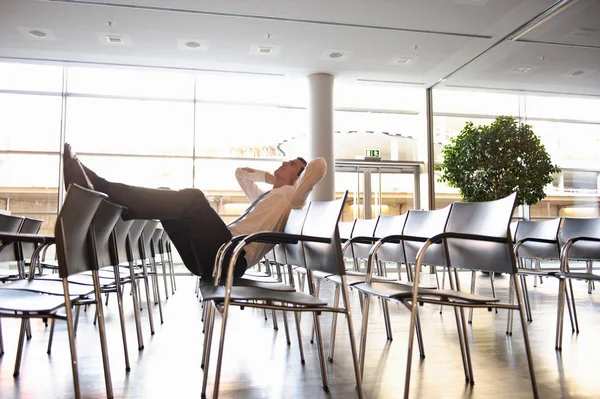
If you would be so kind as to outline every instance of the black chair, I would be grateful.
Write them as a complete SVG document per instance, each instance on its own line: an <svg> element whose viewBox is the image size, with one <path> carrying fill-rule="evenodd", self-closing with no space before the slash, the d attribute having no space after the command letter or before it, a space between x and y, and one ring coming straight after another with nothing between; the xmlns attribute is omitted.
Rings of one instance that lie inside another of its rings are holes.
<svg viewBox="0 0 600 399"><path fill-rule="evenodd" d="M165 261L168 265L171 285L172 294L174 294L176 289L176 280L175 276L173 259L172 254L172 247L170 238L165 230L164 231L159 244L159 249L161 256L165 256Z"/></svg>
<svg viewBox="0 0 600 399"><path fill-rule="evenodd" d="M135 219L131 225L129 232L129 239L127 245L127 259L130 264L134 266L141 265L142 267L142 280L144 281L147 305L148 309L148 317L152 336L155 333L153 319L152 302L150 294L148 273L145 261L143 263L145 256L143 252L142 233L147 222L147 220ZM139 297L139 285L136 285L138 292L138 299ZM141 309L141 300L139 303Z"/></svg>
<svg viewBox="0 0 600 399"><path fill-rule="evenodd" d="M366 341L367 303L368 297L372 295L381 296L391 300L409 304L411 311L404 396L407 399L409 395L414 333L418 322L419 303L441 304L454 307L458 335L466 380L470 383L474 382L465 317L463 309L473 307L478 308L497 307L520 311L525 346L534 396L538 397L537 388L527 330L527 325L520 286L517 279L516 261L509 226L516 200L516 193L508 197L495 201L476 203L456 203L452 204L444 232L426 240L417 254L413 285L398 285L394 290L387 284L370 281L354 286L368 295L363 310L363 328L361 336L361 359L364 359ZM518 303L513 305L513 295L511 291L509 303L500 303L498 299L461 292L457 269L508 273L511 277L511 286L515 288ZM447 267L454 269L454 280L450 279L451 290L430 290L419 287L420 270L429 249L436 244L442 246ZM383 239L373 246L369 260L369 277L374 270L374 261L377 250L384 241ZM417 238L404 235L396 238L406 241L417 241Z"/></svg>
<svg viewBox="0 0 600 399"><path fill-rule="evenodd" d="M312 313L317 334L322 379L325 390L328 386L320 327L320 313L328 311L346 314L359 398L363 398L361 378L359 373L352 321L349 306L349 299L339 235L337 226L347 193L340 200L310 203L301 235L296 235L274 232L261 232L247 236L239 241L228 264L226 285L202 286L204 300L212 303L210 314L204 373L204 378L202 394L205 395L215 310L222 312L222 320L213 397L218 398L225 333L229 309L231 305ZM284 245L286 252L287 262L305 267L308 274L307 278L310 295L299 292L281 292L252 287L233 287L233 270L235 263L245 246L254 242L259 242ZM321 270L326 273L342 275L342 279L344 307L328 307L327 303L315 297L315 289L311 275L314 270ZM221 275L217 271L217 277Z"/></svg>
<svg viewBox="0 0 600 399"><path fill-rule="evenodd" d="M358 265L361 260L367 260L371 246L381 237L402 233L406 218L406 214L394 216L379 216L378 219L364 220L359 219L355 221L355 227L352 232L351 237L342 248L343 253L347 253L349 248L353 258L354 271L348 272L346 277L348 285L352 288L353 285L367 281L366 272L361 272ZM393 281L396 279L388 278L383 262L396 262L398 271L398 278L400 278L400 264L404 259L404 252L401 244L387 243L379 251L377 259L377 276L372 277L377 281ZM333 315L328 361L333 361L337 323L337 313ZM334 306L338 306L341 280L339 275L326 276L326 280L335 284L334 297ZM384 316L387 338L391 341L392 335L387 302L382 299L382 312ZM358 297L362 306L362 296Z"/></svg>
<svg viewBox="0 0 600 399"><path fill-rule="evenodd" d="M163 254L160 249L162 237L164 233L164 229L157 227L153 234L151 242L150 241L151 256L154 261L155 266L158 280L158 271L156 263L158 257L159 259L162 270L163 279L165 295L165 298L168 299L169 297L167 278L167 265Z"/></svg>
<svg viewBox="0 0 600 399"><path fill-rule="evenodd" d="M561 350L562 346L564 303L567 294L566 285L567 280L570 284L572 280L584 280L588 282L588 293L591 293L590 288L591 282L600 281L600 275L593 272L592 263L595 260L600 260L600 218L564 218L558 238L561 249L560 262L561 260L560 272L556 273L555 277L559 278L558 311L557 317L556 340L555 349ZM569 266L570 261L586 261L586 269L582 271L575 270ZM573 313L573 317L575 321L575 331L579 332L572 285L570 285Z"/></svg>
<svg viewBox="0 0 600 399"><path fill-rule="evenodd" d="M558 260L560 257L560 244L558 240L558 236L562 220L560 217L555 219L535 222L522 220L517 223L514 236L515 248L515 252L518 262L518 272L521 277L521 281L526 308L528 321L532 321L531 307L529 299L526 276L534 276L534 287L539 276L541 282L543 277L553 277L556 272L560 271L560 268L542 268L541 263L541 259L550 260ZM527 261L531 261L532 267L527 267ZM570 306L568 311L572 312Z"/></svg>
<svg viewBox="0 0 600 399"><path fill-rule="evenodd" d="M154 302L154 304L158 304L161 324L164 322L163 316L162 305L158 283L158 277L155 259L153 256L152 241L155 232L158 227L159 220L148 220L144 226L140 239L140 263L143 273L148 275L152 282Z"/></svg>
<svg viewBox="0 0 600 399"><path fill-rule="evenodd" d="M9 233L18 233L24 221L23 217L0 214L0 232ZM0 246L0 262L8 262L13 261L16 257L16 251L18 251L18 247L15 243L9 242L11 243L2 243ZM9 270L0 270L0 280L5 281L12 278L24 278L22 275L20 266L18 264L18 268L16 272L12 272Z"/></svg>
<svg viewBox="0 0 600 399"><path fill-rule="evenodd" d="M20 242L29 242L45 245L56 242L60 278L63 286L64 297L45 295L25 290L0 290L0 317L16 317L22 319L15 371L18 375L27 320L31 318L56 318L67 321L70 347L75 397L80 398L80 394L77 359L70 287L67 277L91 269L94 280L94 303L97 308L100 340L107 396L113 397L102 303L100 296L100 285L98 279L98 259L95 252L95 236L92 229L92 220L105 195L72 184L67 191L65 201L58 216L55 228L55 239L34 235L11 235L0 234L0 239L4 240L13 239ZM66 317L56 312L62 308L66 311Z"/></svg>

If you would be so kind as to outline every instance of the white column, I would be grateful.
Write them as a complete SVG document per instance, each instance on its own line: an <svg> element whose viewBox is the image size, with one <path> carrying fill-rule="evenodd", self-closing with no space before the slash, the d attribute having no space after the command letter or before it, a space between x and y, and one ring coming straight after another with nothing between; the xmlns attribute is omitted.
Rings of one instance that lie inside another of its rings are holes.
<svg viewBox="0 0 600 399"><path fill-rule="evenodd" d="M309 86L309 99L308 108L309 130L309 142L310 158L323 157L327 163L327 173L318 185L313 189L311 200L323 201L335 199L335 170L334 147L333 120L333 90L334 78L332 75L324 73L318 73L308 76Z"/></svg>

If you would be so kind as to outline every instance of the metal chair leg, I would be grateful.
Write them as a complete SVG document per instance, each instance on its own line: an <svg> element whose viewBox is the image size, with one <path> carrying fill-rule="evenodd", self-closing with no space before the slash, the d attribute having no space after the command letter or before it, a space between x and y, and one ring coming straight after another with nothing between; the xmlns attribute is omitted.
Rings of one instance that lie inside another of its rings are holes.
<svg viewBox="0 0 600 399"><path fill-rule="evenodd" d="M284 329L286 337L286 341L287 345L291 345L291 343L289 329L287 318L287 313L286 311L282 311L282 316L284 325Z"/></svg>
<svg viewBox="0 0 600 399"><path fill-rule="evenodd" d="M160 257L160 261L162 268L163 279L165 294L166 299L169 299L168 287L167 278L167 273L165 261L164 256L161 252Z"/></svg>
<svg viewBox="0 0 600 399"><path fill-rule="evenodd" d="M463 308L459 308L461 323L463 331L463 335L465 351L466 356L469 375L469 381L472 386L474 383L474 376L472 366L468 336L468 332L465 320L464 310Z"/></svg>
<svg viewBox="0 0 600 399"><path fill-rule="evenodd" d="M219 394L220 379L220 375L222 366L222 362L224 347L224 343L227 323L228 317L229 304L227 300L226 300L223 306L221 328L216 369L214 382L213 393L213 399L217 399ZM204 367L207 367L208 363L208 358L207 362ZM206 373L208 372L208 368L206 368L205 372Z"/></svg>
<svg viewBox="0 0 600 399"><path fill-rule="evenodd" d="M316 332L317 344L319 356L319 360L321 372L322 382L322 386L325 391L328 391L329 387L328 386L328 381L323 345L320 323L320 317L317 312L313 312L314 331Z"/></svg>
<svg viewBox="0 0 600 399"><path fill-rule="evenodd" d="M96 308L98 315L98 322L100 339L104 370L106 389L107 393L107 397L112 398L113 396L112 384L110 371L108 355L108 351L106 339L106 329L104 319L102 302L98 294L96 297ZM95 288L95 292L98 293L100 292L100 286L99 286L97 270L92 271L94 282Z"/></svg>
<svg viewBox="0 0 600 399"><path fill-rule="evenodd" d="M507 323L506 334L508 335L512 335L513 314L513 310L509 308L508 312ZM513 279L511 279L509 283L509 302L511 305L514 304L514 286Z"/></svg>
<svg viewBox="0 0 600 399"><path fill-rule="evenodd" d="M320 285L321 281L320 279L316 279L315 287L316 286L315 291L315 295L318 299L320 292ZM314 342L315 331L314 328L312 329L310 343L313 344ZM309 281L308 284L312 284L313 283Z"/></svg>
<svg viewBox="0 0 600 399"><path fill-rule="evenodd" d="M368 326L368 322L370 299L370 295L365 295L363 300L362 315L362 322L360 343L359 352L359 361L360 377L364 376L364 364L365 360L366 346Z"/></svg>
<svg viewBox="0 0 600 399"><path fill-rule="evenodd" d="M129 265L131 292L133 304L134 317L136 326L136 330L138 343L138 350L143 350L144 348L143 336L141 324L140 309L140 302L138 294L139 293L138 286L138 280L135 276L134 266L132 262L130 262Z"/></svg>
<svg viewBox="0 0 600 399"><path fill-rule="evenodd" d="M73 380L74 385L75 397L78 399L80 398L79 379L77 360L76 348L75 343L75 334L74 323L71 306L71 302L68 296L69 295L65 295L66 301L65 307L67 319L67 323L70 349ZM63 281L63 287L67 287L65 292L68 292L68 288L67 283L65 278Z"/></svg>
<svg viewBox="0 0 600 399"><path fill-rule="evenodd" d="M569 284L569 288L571 300L571 304L573 311L573 315L575 323L575 330L578 334L579 332L578 319L576 309L575 298L573 290L572 281L573 280L569 280L568 282Z"/></svg>
<svg viewBox="0 0 600 399"><path fill-rule="evenodd" d="M162 304L159 287L158 284L158 274L155 260L152 257L151 262L151 266L154 271L153 276L154 281L155 279L155 291L154 293L157 298L158 305L161 324L165 323L164 322Z"/></svg>
<svg viewBox="0 0 600 399"><path fill-rule="evenodd" d="M334 351L335 347L336 332L337 322L337 312L333 312L332 319L331 331L330 344L328 360L329 362L333 362ZM340 285L336 284L334 293L333 306L337 308L339 305L340 289Z"/></svg>
<svg viewBox="0 0 600 399"><path fill-rule="evenodd" d="M51 348L53 340L53 336L54 332L55 324L56 319L53 318L51 321L49 336L47 351L47 355L51 353Z"/></svg>
<svg viewBox="0 0 600 399"><path fill-rule="evenodd" d="M301 364L305 365L305 359L304 355L302 337L300 327L300 313L298 312L294 312L297 333L299 349L301 361Z"/></svg>
<svg viewBox="0 0 600 399"><path fill-rule="evenodd" d="M388 302L385 298L381 298L381 302L384 321L384 323L386 331L387 340L392 341L393 337L389 312Z"/></svg>
<svg viewBox="0 0 600 399"><path fill-rule="evenodd" d="M359 399L362 399L364 396L362 386L362 374L359 368L354 331L352 320L350 312L350 307L349 294L347 288L347 283L345 280L346 276L342 276L343 281L342 288L342 293L344 304L346 311L345 315L346 317L351 349L353 361L355 376L357 387Z"/></svg>
<svg viewBox="0 0 600 399"><path fill-rule="evenodd" d="M556 331L555 350L562 350L563 323L564 325L564 308L566 289L566 281L563 277L559 281L558 303L557 306L557 322Z"/></svg>
<svg viewBox="0 0 600 399"><path fill-rule="evenodd" d="M470 293L473 294L475 293L476 277L476 271L472 271L471 276L471 282ZM470 308L469 310L469 314L468 323L471 324L472 324L473 314L473 308Z"/></svg>
<svg viewBox="0 0 600 399"><path fill-rule="evenodd" d="M20 367L22 356L23 346L25 338L26 332L26 323L27 319L23 318L21 321L20 332L19 336L18 343L17 353L15 361L13 376L16 377L20 374Z"/></svg>
<svg viewBox="0 0 600 399"><path fill-rule="evenodd" d="M114 270L116 278L116 291L119 314L120 323L123 343L124 357L125 358L126 370L127 372L131 370L130 366L127 343L125 321L124 312L121 293L120 274L118 270L118 266L115 266Z"/></svg>
<svg viewBox="0 0 600 399"><path fill-rule="evenodd" d="M534 398L538 398L538 393L536 380L530 344L528 335L528 331L523 304L523 296L518 285L516 281L516 275L513 274L512 279L514 280L517 300L521 322L523 334L525 348L527 356L530 375L530 379L532 386Z"/></svg>
<svg viewBox="0 0 600 399"><path fill-rule="evenodd" d="M493 298L496 298L495 287L494 283L495 273L491 272L490 273L490 281L492 294ZM498 313L498 309L496 308L495 307L495 311L496 315Z"/></svg>
<svg viewBox="0 0 600 399"><path fill-rule="evenodd" d="M530 301L528 293L527 280L525 275L520 275L520 280L522 287L523 297L525 309L526 310L527 320L529 322L533 321L532 318L531 308ZM535 280L535 275L534 278Z"/></svg>
<svg viewBox="0 0 600 399"><path fill-rule="evenodd" d="M569 289L565 290L565 300L569 316L570 323L572 330L572 332L575 332L575 327L572 309L570 296L569 293Z"/></svg>
<svg viewBox="0 0 600 399"><path fill-rule="evenodd" d="M142 266L144 283L145 287L146 296L149 322L151 331L151 335L155 334L153 319L152 303L150 294L149 283L147 268L145 261L142 261ZM141 305L141 300L140 303Z"/></svg>

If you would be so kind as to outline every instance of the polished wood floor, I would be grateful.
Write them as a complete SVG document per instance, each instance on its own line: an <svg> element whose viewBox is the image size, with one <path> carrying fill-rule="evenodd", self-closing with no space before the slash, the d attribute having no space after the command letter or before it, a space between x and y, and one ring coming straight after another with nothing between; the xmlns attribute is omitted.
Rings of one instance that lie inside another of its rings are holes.
<svg viewBox="0 0 600 399"><path fill-rule="evenodd" d="M316 346L310 344L310 317L302 318L306 365L300 363L296 337L292 332L291 345L287 346L280 314L278 331L274 331L271 319L265 320L261 310L236 309L231 313L222 375L221 398L352 398L356 396L346 323L340 318L334 363L328 363L330 388L328 393L322 390ZM453 312L426 305L421 309L426 355L422 361L415 355L412 375L411 396L421 398L527 398L532 396L520 325L516 322L512 338L505 335L506 310L497 314L484 310L476 310L470 336L475 378L475 385L465 384ZM125 372L116 304L114 296L105 311L109 333L110 360L115 398L200 398L202 376L200 357L202 345L201 307L194 294L192 277L178 277L178 291L163 303L165 324L159 325L158 308L154 309L156 334L151 337L144 311L143 325L145 349L138 352L131 302L126 298L128 335L131 371ZM562 353L554 350L557 281L549 278L536 288L530 287L534 321L528 325L541 398L600 398L599 343L600 302L597 293L588 296L586 283L575 283L581 332L577 335L571 334L567 319ZM57 323L52 354L45 354L49 330L38 319L32 323L33 338L26 342L20 377L12 376L18 333L18 320L2 319L5 353L0 359L0 398L73 398L68 342L65 323ZM394 340L387 342L379 302L372 301L364 382L365 396L369 398L400 398L403 391L409 312L399 306L391 305ZM93 312L82 313L77 339L82 394L86 398L100 398L106 395L96 326L93 325ZM358 338L361 320L356 293L350 293L353 299L354 323ZM508 277L496 277L497 295L507 296ZM489 293L488 280L481 279L478 284L478 292ZM323 332L328 333L331 323L330 315L323 318ZM324 286L322 295L331 297L332 290ZM463 272L465 287L471 274ZM324 348L330 347L328 336ZM207 396L212 397L211 384Z"/></svg>

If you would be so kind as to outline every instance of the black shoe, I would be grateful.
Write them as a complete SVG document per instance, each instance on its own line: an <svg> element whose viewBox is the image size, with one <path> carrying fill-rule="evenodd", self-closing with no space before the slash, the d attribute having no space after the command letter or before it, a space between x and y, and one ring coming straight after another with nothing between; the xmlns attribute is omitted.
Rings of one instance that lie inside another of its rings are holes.
<svg viewBox="0 0 600 399"><path fill-rule="evenodd" d="M72 184L76 184L89 189L94 189L94 187L84 170L76 155L69 144L65 142L63 157L63 176L65 184L67 188Z"/></svg>

